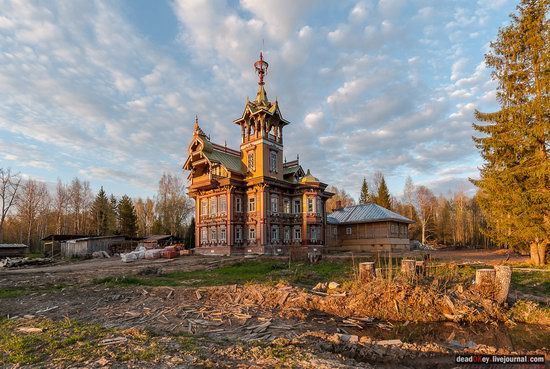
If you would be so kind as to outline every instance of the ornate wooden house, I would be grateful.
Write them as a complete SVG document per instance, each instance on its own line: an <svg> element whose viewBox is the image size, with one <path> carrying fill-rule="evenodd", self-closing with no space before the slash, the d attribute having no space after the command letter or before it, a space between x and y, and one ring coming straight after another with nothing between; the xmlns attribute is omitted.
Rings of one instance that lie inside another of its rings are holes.
<svg viewBox="0 0 550 369"><path fill-rule="evenodd" d="M283 130L289 123L281 114L278 102L269 102L264 86L264 79L269 64L261 57L254 65L259 78L259 88L254 102L247 99L242 116L233 122L240 127L241 141L240 149L236 150L212 142L199 126L197 118L184 169L190 172L189 196L195 200L196 216L195 252L203 254L285 254L292 248L324 247L325 241L325 229L326 225L325 202L332 194L324 190L328 187L309 172L305 173L298 160L283 162Z"/></svg>

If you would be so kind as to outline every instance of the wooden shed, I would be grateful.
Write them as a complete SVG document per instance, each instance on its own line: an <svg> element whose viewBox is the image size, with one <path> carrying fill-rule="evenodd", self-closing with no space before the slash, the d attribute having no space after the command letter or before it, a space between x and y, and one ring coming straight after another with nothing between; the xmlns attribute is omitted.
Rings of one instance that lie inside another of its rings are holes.
<svg viewBox="0 0 550 369"><path fill-rule="evenodd" d="M24 256L28 251L28 246L23 244L0 244L0 258L11 257Z"/></svg>
<svg viewBox="0 0 550 369"><path fill-rule="evenodd" d="M97 236L95 237L90 237L67 240L61 243L61 255L65 257L82 257L92 255L93 252L98 251L102 251L109 252L109 247L114 244L121 243L125 240L125 236Z"/></svg>
<svg viewBox="0 0 550 369"><path fill-rule="evenodd" d="M43 247L43 252L44 256L49 257L55 257L61 255L61 243L66 240L77 239L87 237L86 235L78 235L56 234L50 234L42 239Z"/></svg>

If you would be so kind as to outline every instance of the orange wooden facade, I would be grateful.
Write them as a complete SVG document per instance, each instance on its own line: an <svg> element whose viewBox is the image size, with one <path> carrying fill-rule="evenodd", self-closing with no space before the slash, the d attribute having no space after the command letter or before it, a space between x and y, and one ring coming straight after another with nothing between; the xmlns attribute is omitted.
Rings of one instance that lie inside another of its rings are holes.
<svg viewBox="0 0 550 369"><path fill-rule="evenodd" d="M263 78L267 71L267 64L261 56L255 66L260 78L258 92L255 101L247 101L242 116L233 122L240 127L241 141L240 150L235 150L213 143L200 127L197 119L184 168L190 172L189 195L195 200L196 236L195 252L203 254L287 254L291 248L324 248L326 223L325 202L332 194L324 190L327 186L312 175L304 172L298 160L283 162L283 128L290 124L281 115L277 101L270 102L265 91Z"/></svg>

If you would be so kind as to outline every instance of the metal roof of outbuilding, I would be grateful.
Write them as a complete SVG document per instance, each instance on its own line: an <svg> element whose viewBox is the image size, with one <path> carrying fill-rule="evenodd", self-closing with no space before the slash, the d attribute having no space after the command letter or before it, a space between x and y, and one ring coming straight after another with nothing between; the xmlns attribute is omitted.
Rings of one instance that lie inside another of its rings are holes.
<svg viewBox="0 0 550 369"><path fill-rule="evenodd" d="M28 246L23 244L0 244L0 248L28 248Z"/></svg>
<svg viewBox="0 0 550 369"><path fill-rule="evenodd" d="M330 224L338 224L361 223L370 222L393 221L404 223L414 223L414 221L383 207L373 203L369 203L367 204L355 205L336 210L327 215L327 222Z"/></svg>

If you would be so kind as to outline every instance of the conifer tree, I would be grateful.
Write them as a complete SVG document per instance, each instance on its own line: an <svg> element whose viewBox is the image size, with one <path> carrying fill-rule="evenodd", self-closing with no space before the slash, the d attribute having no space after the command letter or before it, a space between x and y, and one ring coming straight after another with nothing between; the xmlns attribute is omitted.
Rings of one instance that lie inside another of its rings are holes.
<svg viewBox="0 0 550 369"><path fill-rule="evenodd" d="M372 198L369 192L368 184L367 183L366 178L363 178L363 180L360 193L359 204L366 204L372 201Z"/></svg>
<svg viewBox="0 0 550 369"><path fill-rule="evenodd" d="M119 217L118 212L118 202L116 198L112 193L109 200L108 214L107 215L108 230L108 234L120 234L118 220Z"/></svg>
<svg viewBox="0 0 550 369"><path fill-rule="evenodd" d="M96 235L102 236L108 234L108 220L110 208L110 204L106 194L102 186L101 187L92 205L93 222Z"/></svg>
<svg viewBox="0 0 550 369"><path fill-rule="evenodd" d="M120 230L120 234L127 236L134 237L137 231L137 217L135 209L132 200L125 194L120 201L118 205L119 222Z"/></svg>
<svg viewBox="0 0 550 369"><path fill-rule="evenodd" d="M479 189L479 204L488 221L487 234L500 244L505 244L518 248L530 248L531 261L536 265L544 264L546 249L550 241L550 174L549 151L550 116L550 39L548 13L550 2L546 0L522 0L517 9L519 13L511 15L511 24L500 29L497 40L491 43L491 51L486 56L486 64L493 69L492 77L498 82L497 94L500 110L492 113L482 113L476 110L476 119L482 123L473 125L483 135L473 138L485 162L480 171L480 180L471 180Z"/></svg>
<svg viewBox="0 0 550 369"><path fill-rule="evenodd" d="M375 203L387 209L391 209L392 208L391 203L391 197L387 186L385 180L386 179L382 176L380 180L380 182L378 186L378 191L377 195L375 199Z"/></svg>

